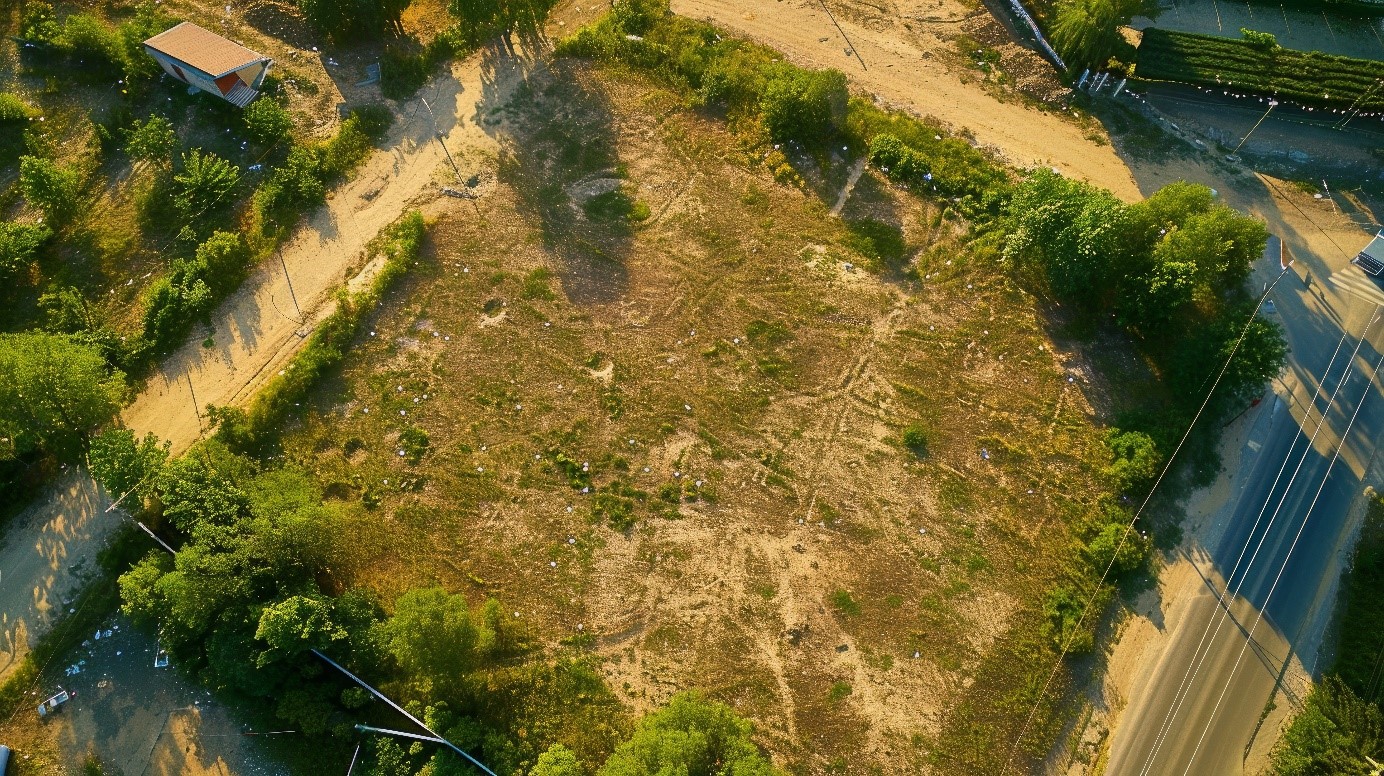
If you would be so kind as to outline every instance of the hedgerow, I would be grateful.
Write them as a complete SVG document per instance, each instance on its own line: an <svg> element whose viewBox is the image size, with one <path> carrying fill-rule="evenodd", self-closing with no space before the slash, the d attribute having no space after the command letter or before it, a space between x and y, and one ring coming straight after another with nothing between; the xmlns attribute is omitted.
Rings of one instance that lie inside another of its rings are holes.
<svg viewBox="0 0 1384 776"><path fill-rule="evenodd" d="M1145 30L1137 54L1136 74L1142 79L1172 81L1205 86L1226 87L1268 95L1310 106L1347 107L1368 111L1384 109L1384 61L1361 59L1261 45L1252 41L1151 28Z"/></svg>

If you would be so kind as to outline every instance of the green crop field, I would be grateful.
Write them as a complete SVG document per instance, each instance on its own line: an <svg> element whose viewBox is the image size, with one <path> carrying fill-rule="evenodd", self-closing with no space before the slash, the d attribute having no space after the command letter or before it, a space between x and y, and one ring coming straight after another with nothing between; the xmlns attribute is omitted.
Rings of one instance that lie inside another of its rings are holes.
<svg viewBox="0 0 1384 776"><path fill-rule="evenodd" d="M1138 52L1136 75L1147 80L1170 81L1199 85L1228 86L1314 106L1354 108L1367 111L1384 109L1384 62L1255 45L1243 40L1150 28L1145 30Z"/></svg>

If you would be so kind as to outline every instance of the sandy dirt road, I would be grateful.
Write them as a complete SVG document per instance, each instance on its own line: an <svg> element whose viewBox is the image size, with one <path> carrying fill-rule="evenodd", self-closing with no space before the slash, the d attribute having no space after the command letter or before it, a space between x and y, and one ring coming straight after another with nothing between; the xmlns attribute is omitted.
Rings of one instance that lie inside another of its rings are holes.
<svg viewBox="0 0 1384 776"><path fill-rule="evenodd" d="M376 268L361 266L366 243L408 208L436 198L439 184L453 182L453 174L434 135L434 126L456 157L494 147L478 122L520 82L520 70L487 53L456 63L450 76L435 78L415 99L399 107L397 122L383 145L350 182L334 192L329 202L299 227L277 255L257 268L241 289L216 310L211 332L198 331L160 366L122 415L126 425L141 435L149 431L171 443L174 455L189 448L207 430L202 416L207 405L241 405L301 347L307 332L333 309L332 292L353 277L357 283ZM0 676L14 666L81 584L98 551L124 517L120 512L105 513L110 500L83 470L69 471L37 502L17 518L0 548ZM214 346L203 346L209 335Z"/></svg>
<svg viewBox="0 0 1384 776"><path fill-rule="evenodd" d="M782 51L790 61L803 66L840 69L855 87L876 95L885 103L941 119L956 129L968 129L980 145L994 148L1009 161L1020 166L1047 165L1106 188L1129 202L1142 198L1133 176L1109 144L1099 145L1086 138L1086 131L1069 121L1015 102L1001 102L974 83L967 85L945 61L955 50L950 41L931 42L900 27L873 24L866 28L838 13L836 19L865 64L846 54L847 45L819 2L804 0L673 0L673 10L679 14L709 21Z"/></svg>

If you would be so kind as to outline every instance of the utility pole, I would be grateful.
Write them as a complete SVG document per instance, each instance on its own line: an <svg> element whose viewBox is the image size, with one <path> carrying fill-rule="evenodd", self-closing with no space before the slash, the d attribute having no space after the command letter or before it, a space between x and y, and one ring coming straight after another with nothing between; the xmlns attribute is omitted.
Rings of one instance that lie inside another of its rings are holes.
<svg viewBox="0 0 1384 776"><path fill-rule="evenodd" d="M442 135L438 129L435 114L427 100L423 97L422 102L429 113L435 138L443 150L453 170L458 184L462 183L462 177L458 167L444 141Z"/></svg>

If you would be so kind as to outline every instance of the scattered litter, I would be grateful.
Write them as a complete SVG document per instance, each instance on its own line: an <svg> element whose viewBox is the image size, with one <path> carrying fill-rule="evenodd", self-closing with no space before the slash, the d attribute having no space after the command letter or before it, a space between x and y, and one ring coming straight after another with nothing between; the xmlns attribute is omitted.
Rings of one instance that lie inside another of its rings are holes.
<svg viewBox="0 0 1384 776"><path fill-rule="evenodd" d="M673 474L674 478L679 478L682 476L680 472L675 471Z"/></svg>
<svg viewBox="0 0 1384 776"><path fill-rule="evenodd" d="M406 415L406 411L404 410L399 410L399 414L400 416L404 416Z"/></svg>
<svg viewBox="0 0 1384 776"><path fill-rule="evenodd" d="M369 410L368 408L363 408L362 412L364 413L362 414L368 414Z"/></svg>
<svg viewBox="0 0 1384 776"><path fill-rule="evenodd" d="M372 337L376 336L376 332L371 330L370 335Z"/></svg>
<svg viewBox="0 0 1384 776"><path fill-rule="evenodd" d="M557 567L557 562L555 561L550 561L549 566L555 568Z"/></svg>
<svg viewBox="0 0 1384 776"><path fill-rule="evenodd" d="M122 651L118 650L115 652L116 656L120 656L122 655Z"/></svg>
<svg viewBox="0 0 1384 776"><path fill-rule="evenodd" d="M484 470L485 471L483 466L478 466L476 470L477 470L478 473L484 473Z"/></svg>
<svg viewBox="0 0 1384 776"><path fill-rule="evenodd" d="M645 466L647 467L643 467L643 471L644 473L648 473L651 471L650 467Z"/></svg>
<svg viewBox="0 0 1384 776"><path fill-rule="evenodd" d="M981 457L985 460L990 460L990 455L987 449L982 448L981 453Z"/></svg>
<svg viewBox="0 0 1384 776"><path fill-rule="evenodd" d="M684 404L684 407L685 411L691 411L692 408L688 404Z"/></svg>
<svg viewBox="0 0 1384 776"><path fill-rule="evenodd" d="M568 537L567 541L569 545L573 545L576 543L576 539L573 537Z"/></svg>
<svg viewBox="0 0 1384 776"><path fill-rule="evenodd" d="M636 444L636 441L633 439L628 439L628 444L632 445L632 446Z"/></svg>
<svg viewBox="0 0 1384 776"><path fill-rule="evenodd" d="M94 640L99 640L102 636L101 630L97 630L94 635Z"/></svg>
<svg viewBox="0 0 1384 776"><path fill-rule="evenodd" d="M916 650L913 654L913 658L916 659L920 658L920 652Z"/></svg>
<svg viewBox="0 0 1384 776"><path fill-rule="evenodd" d="M401 449L399 450L398 451L398 455L403 458L406 454L405 450Z"/></svg>
<svg viewBox="0 0 1384 776"><path fill-rule="evenodd" d="M921 526L918 530L918 531L920 535L926 535L927 531L926 528L921 528Z"/></svg>
<svg viewBox="0 0 1384 776"><path fill-rule="evenodd" d="M163 668L169 666L169 657L166 651L167 650L159 649L155 657L153 664L155 668Z"/></svg>
<svg viewBox="0 0 1384 776"><path fill-rule="evenodd" d="M569 513L573 512L573 506L569 505L565 508L565 512Z"/></svg>

